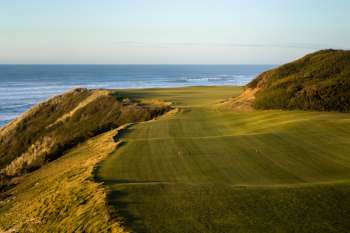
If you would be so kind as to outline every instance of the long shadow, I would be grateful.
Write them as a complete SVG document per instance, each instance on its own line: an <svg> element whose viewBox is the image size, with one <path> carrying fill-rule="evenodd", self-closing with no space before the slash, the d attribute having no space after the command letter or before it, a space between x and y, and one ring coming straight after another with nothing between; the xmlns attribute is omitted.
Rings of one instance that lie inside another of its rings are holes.
<svg viewBox="0 0 350 233"><path fill-rule="evenodd" d="M107 203L109 211L111 217L120 221L125 229L130 229L132 232L145 233L147 232L143 224L143 219L134 215L130 210L130 205L138 205L142 203L134 200L130 201L128 197L130 195L129 191L121 190L123 188L115 188L115 185L136 184L161 183L158 181L142 181L136 180L119 179L115 180L102 180L108 188L107 197ZM114 186L113 189L110 187Z"/></svg>
<svg viewBox="0 0 350 233"><path fill-rule="evenodd" d="M121 139L125 137L128 134L134 131L134 129L132 129L129 125L128 127L118 131L118 133L114 136L113 137L114 142L122 141L121 140ZM126 143L126 141L124 141L122 142Z"/></svg>
<svg viewBox="0 0 350 233"><path fill-rule="evenodd" d="M137 202L133 201L128 201L122 200L130 194L126 191L116 190L112 190L108 192L107 197L107 203L109 207L110 215L114 218L122 221L122 226L126 228L127 229L131 229L132 232L145 233L146 233L145 229L142 223L142 219L137 217L130 212L128 208L130 204L137 204Z"/></svg>
<svg viewBox="0 0 350 233"><path fill-rule="evenodd" d="M104 181L108 187L115 186L107 193L107 202L111 212L110 212L112 216L118 219L122 220L123 225L127 229L131 229L132 232L144 233L148 232L143 223L143 219L136 216L131 212L130 207L132 205L141 205L142 203L134 200L130 201L128 197L130 197L130 191L121 190L123 187L123 185L134 184L138 185L149 184L159 184L163 183L162 181L152 180L143 180L121 179L117 179L115 180L104 180ZM115 185L121 185L119 190Z"/></svg>
<svg viewBox="0 0 350 233"><path fill-rule="evenodd" d="M134 232L145 233L144 227L142 223L142 219L138 218L131 213L128 208L130 204L137 204L137 202L126 201L127 197L130 194L126 191L112 189L111 186L119 184L121 185L125 184L140 183L159 183L159 181L143 181L124 179L116 179L110 180L104 179L99 175L102 163L98 163L95 167L92 173L92 178L95 182L102 183L107 187L107 196L106 200L108 208L109 213L112 218L117 220L122 223L123 227L130 229ZM127 141L121 141L120 139L122 138L132 130L128 127L117 134L112 138L116 141L120 141L117 148L119 148L127 144Z"/></svg>
<svg viewBox="0 0 350 233"><path fill-rule="evenodd" d="M164 183L164 182L156 180L142 180L124 179L112 179L114 180L103 179L100 180L104 182L104 183L110 186L114 185L137 184L157 184Z"/></svg>
<svg viewBox="0 0 350 233"><path fill-rule="evenodd" d="M121 101L126 98L128 98L135 102L139 102L140 99L143 99L149 97L154 99L155 98L166 98L171 96L163 93L155 93L144 91L139 90L137 91L114 91L112 94L112 96L116 98L117 100Z"/></svg>
<svg viewBox="0 0 350 233"><path fill-rule="evenodd" d="M128 201L128 195L131 194L127 191L120 190L113 188L112 190L112 185L118 185L137 183L150 183L145 181L129 180L117 179L119 180L105 180L97 175L96 175L94 179L95 181L104 183L105 187L107 187L107 195L106 200L109 213L112 218L120 222L125 229L131 229L132 232L144 233L146 232L142 223L142 219L138 217L131 213L129 209L130 205L135 205L140 203L133 201Z"/></svg>

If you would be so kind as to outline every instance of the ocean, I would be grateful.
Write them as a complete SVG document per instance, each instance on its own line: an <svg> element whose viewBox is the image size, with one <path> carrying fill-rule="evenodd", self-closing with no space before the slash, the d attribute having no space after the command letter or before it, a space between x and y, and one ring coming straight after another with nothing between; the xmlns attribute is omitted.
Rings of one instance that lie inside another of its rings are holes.
<svg viewBox="0 0 350 233"><path fill-rule="evenodd" d="M50 97L76 87L97 88L154 88L197 86L240 85L246 84L260 73L273 67L273 65L0 65L0 127L27 110L33 105Z"/></svg>

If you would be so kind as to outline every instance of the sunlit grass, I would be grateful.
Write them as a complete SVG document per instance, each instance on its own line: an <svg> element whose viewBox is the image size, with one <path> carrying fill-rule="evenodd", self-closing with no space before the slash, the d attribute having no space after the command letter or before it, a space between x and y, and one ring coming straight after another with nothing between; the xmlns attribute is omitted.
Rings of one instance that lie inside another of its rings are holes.
<svg viewBox="0 0 350 233"><path fill-rule="evenodd" d="M101 185L94 182L92 178L92 173L95 165L115 149L116 144L113 140L113 136L117 133L117 129L92 139L78 146L59 159L22 178L20 182L15 188L10 191L10 197L0 202L0 230L7 230L6 232L74 232L125 232L117 219L111 219L110 215L106 206L106 194L105 190Z"/></svg>
<svg viewBox="0 0 350 233"><path fill-rule="evenodd" d="M175 103L180 109L177 114L154 121L137 124L131 127L123 139L126 143L106 160L99 171L99 175L113 191L109 198L110 203L123 215L129 225L138 232L348 232L350 228L348 221L350 214L350 125L345 122L350 122L350 114L294 111L262 111L244 112L220 111L215 106L220 100L240 93L241 89L233 87L217 87L205 88L196 87L178 89L126 91L129 95L143 96L145 98L158 98Z"/></svg>

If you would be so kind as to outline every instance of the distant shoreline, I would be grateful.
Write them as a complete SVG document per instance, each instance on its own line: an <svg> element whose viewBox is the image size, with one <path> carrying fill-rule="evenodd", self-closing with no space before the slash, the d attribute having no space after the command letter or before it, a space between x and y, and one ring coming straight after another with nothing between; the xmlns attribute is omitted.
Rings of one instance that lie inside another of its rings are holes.
<svg viewBox="0 0 350 233"><path fill-rule="evenodd" d="M92 89L129 89L162 88L170 88L190 86L217 86L244 85L262 72L270 69L273 65L174 65L97 65L60 65L56 64L44 65L0 65L0 125L4 124L30 108L31 106L50 97L64 92L70 89L80 87Z"/></svg>
<svg viewBox="0 0 350 233"><path fill-rule="evenodd" d="M192 86L172 87L150 87L146 88L142 87L138 88L110 88L112 89L106 88L87 88L91 90L98 89L126 91L133 91L152 90L166 89L173 90L189 89L194 88L211 88L230 87L242 87L242 85L232 85L228 84L226 85L219 85L203 86L197 85L199 86ZM18 117L26 111L26 110L22 112L21 112L14 116L10 119L4 120L2 120L0 115L0 129L7 124ZM46 101L46 100L61 94L65 92L60 92L62 93L54 94L40 101L29 106L28 110L29 109L35 105ZM69 89L67 91L77 88L82 88L80 87L77 87Z"/></svg>

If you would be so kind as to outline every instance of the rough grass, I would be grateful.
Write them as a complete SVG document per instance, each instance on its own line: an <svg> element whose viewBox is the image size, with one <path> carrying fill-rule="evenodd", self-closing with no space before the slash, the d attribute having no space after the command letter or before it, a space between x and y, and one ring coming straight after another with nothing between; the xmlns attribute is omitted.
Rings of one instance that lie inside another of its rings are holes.
<svg viewBox="0 0 350 233"><path fill-rule="evenodd" d="M19 183L16 187L5 193L8 197L0 202L0 232L21 232L25 233L32 232L115 232L126 232L122 229L119 219L111 219L106 203L106 193L102 185L94 182L92 178L92 173L96 164L106 157L110 153L115 150L116 144L113 139L118 130L113 130L91 139L73 149L57 160L28 175L22 177Z"/></svg>
<svg viewBox="0 0 350 233"><path fill-rule="evenodd" d="M88 98L91 93L85 89L77 89L58 96L57 96L35 106L28 111L24 113L19 117L8 124L0 128L0 168L4 168L12 161L27 150L29 146L33 144L39 137L39 132L45 129L45 127L56 121L60 116L73 109L82 101L86 98Z"/></svg>
<svg viewBox="0 0 350 233"><path fill-rule="evenodd" d="M137 124L131 127L124 136L125 144L110 156L102 165L98 172L99 177L103 179L112 191L109 196L109 201L126 220L130 227L137 232L255 232L259 233L264 232L350 232L350 200L350 114L338 113L291 111L263 111L243 112L219 111L214 106L221 100L240 93L241 89L232 87L195 87L178 89L125 91L126 95L142 97L146 99L157 98L172 102L181 109L175 114L153 121Z"/></svg>
<svg viewBox="0 0 350 233"><path fill-rule="evenodd" d="M259 109L295 109L325 111L333 111L350 112L350 51L336 50L323 50L318 52L308 55L300 59L264 73L251 82L247 87L251 89L259 88L255 96L255 107Z"/></svg>

